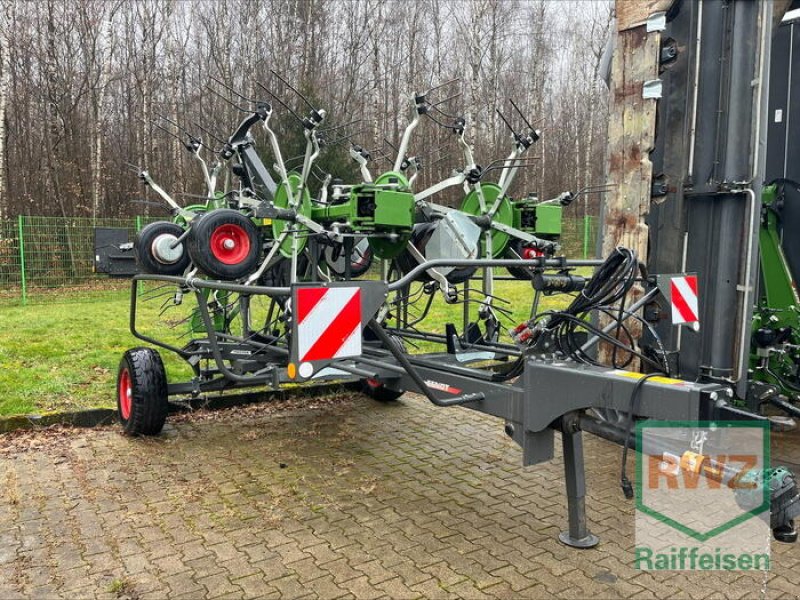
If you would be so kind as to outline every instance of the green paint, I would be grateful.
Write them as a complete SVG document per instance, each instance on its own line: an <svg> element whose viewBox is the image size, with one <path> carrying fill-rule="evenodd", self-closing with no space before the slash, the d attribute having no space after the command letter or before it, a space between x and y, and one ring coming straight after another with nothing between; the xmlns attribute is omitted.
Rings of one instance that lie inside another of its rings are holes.
<svg viewBox="0 0 800 600"><path fill-rule="evenodd" d="M759 350L753 346L750 358L750 363L753 379L769 383L778 387L782 393L794 398L798 392L787 383L797 381L796 370L796 362L800 360L800 356L795 348L800 344L800 305L792 274L783 251L779 230L779 216L775 206L778 196L778 185L765 186L762 192L762 215L759 233L760 264L761 270L761 296L753 317L752 329L754 333L760 328L764 327L772 329L787 327L791 329L790 349L784 352L769 352L767 365L770 372L763 368L764 359L759 354Z"/></svg>
<svg viewBox="0 0 800 600"><path fill-rule="evenodd" d="M378 190L375 194L375 201L374 226L378 229L395 230L399 229L410 230L414 224L415 202L413 194L409 192L386 190Z"/></svg>
<svg viewBox="0 0 800 600"><path fill-rule="evenodd" d="M403 173L395 171L388 171L377 177L374 182L377 185L396 185L398 190L406 191L410 191L410 186L408 180Z"/></svg>
<svg viewBox="0 0 800 600"><path fill-rule="evenodd" d="M759 231L760 257L764 288L763 298L770 309L779 309L786 312L776 314L782 325L797 325L797 320L793 313L794 309L799 304L791 273L782 248L778 226L778 215L773 206L776 200L777 186L772 185L765 188L762 197L763 208L762 223Z"/></svg>
<svg viewBox="0 0 800 600"><path fill-rule="evenodd" d="M19 248L21 283L22 304L24 307L27 303L27 291L26 272L24 246L24 217L20 214L18 217L18 230Z"/></svg>
<svg viewBox="0 0 800 600"><path fill-rule="evenodd" d="M401 172L389 171L376 178L373 184L377 186L394 185L396 189L384 190L375 197L376 207L375 223L376 228L399 235L394 241L384 237L369 237L369 244L376 257L383 259L392 259L399 255L405 248L410 238L414 221L415 205L407 179Z"/></svg>
<svg viewBox="0 0 800 600"><path fill-rule="evenodd" d="M514 209L508 197L503 197L499 207L494 216L493 221L510 227L514 226ZM464 199L459 210L471 215L482 216L477 190L472 190ZM492 256L497 257L502 256L510 240L509 234L492 229ZM481 184L481 188L484 198L486 211L490 210L499 196L502 189L497 185L492 183ZM481 236L481 256L485 256L485 238Z"/></svg>
<svg viewBox="0 0 800 600"><path fill-rule="evenodd" d="M591 233L591 221L592 217L588 215L584 216L583 257L585 259L587 259L589 255L589 244Z"/></svg>
<svg viewBox="0 0 800 600"><path fill-rule="evenodd" d="M387 238L369 237L368 239L369 245L376 257L380 259L391 259L397 257L405 248L411 236L410 233L399 234L398 239L393 241Z"/></svg>
<svg viewBox="0 0 800 600"><path fill-rule="evenodd" d="M301 176L295 172L291 172L287 177L289 188L283 182L278 186L273 203L277 208L289 208L289 189L291 189L291 196L296 198L302 182ZM298 206L292 207L300 214L311 219L312 213L311 199L307 187L303 187L301 199ZM307 242L308 228L299 224L295 224L297 233L296 248L297 253L303 250ZM280 251L287 259L292 257L294 246L293 236L289 234L280 245ZM291 222L274 218L272 222L272 233L276 240Z"/></svg>
<svg viewBox="0 0 800 600"><path fill-rule="evenodd" d="M336 221L345 222L351 222L355 216L356 205L352 196L345 201L337 204L331 205L313 206L311 216L314 221L319 223Z"/></svg>
<svg viewBox="0 0 800 600"><path fill-rule="evenodd" d="M536 220L535 233L538 235L560 235L562 231L562 214L563 210L560 205L549 204L536 207Z"/></svg>
<svg viewBox="0 0 800 600"><path fill-rule="evenodd" d="M562 226L563 208L557 204L540 204L537 196L530 196L512 202L514 214L513 227L522 231L554 240L562 234Z"/></svg>

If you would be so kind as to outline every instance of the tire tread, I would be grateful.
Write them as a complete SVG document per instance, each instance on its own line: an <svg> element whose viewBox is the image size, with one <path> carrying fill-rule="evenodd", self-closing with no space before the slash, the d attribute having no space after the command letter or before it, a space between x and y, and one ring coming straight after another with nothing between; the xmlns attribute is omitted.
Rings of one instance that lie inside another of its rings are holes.
<svg viewBox="0 0 800 600"><path fill-rule="evenodd" d="M149 436L158 434L162 429L168 413L168 397L166 373L160 355L154 349L143 347L139 347L128 350L124 355L120 367L128 366L133 388L130 417L127 422L123 422L125 432L131 435L144 435Z"/></svg>

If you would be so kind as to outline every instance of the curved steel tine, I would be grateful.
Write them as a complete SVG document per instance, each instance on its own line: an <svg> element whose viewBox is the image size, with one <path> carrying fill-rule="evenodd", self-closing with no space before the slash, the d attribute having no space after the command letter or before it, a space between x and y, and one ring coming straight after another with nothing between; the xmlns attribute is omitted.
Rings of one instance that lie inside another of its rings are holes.
<svg viewBox="0 0 800 600"><path fill-rule="evenodd" d="M338 129L346 127L360 122L364 121L364 119L356 119L351 122L335 126L324 128L320 128L319 131L328 132L334 131Z"/></svg>
<svg viewBox="0 0 800 600"><path fill-rule="evenodd" d="M522 112L513 100L509 98L509 101L513 108L514 108L530 130L535 130L535 127L530 123Z"/></svg>
<svg viewBox="0 0 800 600"><path fill-rule="evenodd" d="M253 99L247 97L238 92L230 86L224 82L218 79L212 75L209 75L209 78L223 87L229 91L236 96L246 101L251 103L258 104L260 101Z"/></svg>
<svg viewBox="0 0 800 600"><path fill-rule="evenodd" d="M270 72L274 75L288 87L298 95L306 104L310 109L316 111L316 108L312 105L308 99L295 88L286 80L279 74L270 68Z"/></svg>
<svg viewBox="0 0 800 600"><path fill-rule="evenodd" d="M420 94L426 96L429 94L446 86L456 82L460 82L460 78L455 78L444 82L436 86L432 87L422 94Z"/></svg>
<svg viewBox="0 0 800 600"><path fill-rule="evenodd" d="M194 121L192 121L192 124L208 135L213 140L224 146L225 141L217 137L205 128Z"/></svg>
<svg viewBox="0 0 800 600"><path fill-rule="evenodd" d="M243 113L249 113L253 111L241 107L215 90L211 86L207 85L205 87L213 94L222 100L236 109Z"/></svg>
<svg viewBox="0 0 800 600"><path fill-rule="evenodd" d="M506 126L511 132L512 134L517 135L517 133L516 132L500 110L499 108L495 108L496 112Z"/></svg>
<svg viewBox="0 0 800 600"><path fill-rule="evenodd" d="M303 120L284 102L264 85L257 81L255 83L274 99L283 107L288 110L290 114L302 124Z"/></svg>

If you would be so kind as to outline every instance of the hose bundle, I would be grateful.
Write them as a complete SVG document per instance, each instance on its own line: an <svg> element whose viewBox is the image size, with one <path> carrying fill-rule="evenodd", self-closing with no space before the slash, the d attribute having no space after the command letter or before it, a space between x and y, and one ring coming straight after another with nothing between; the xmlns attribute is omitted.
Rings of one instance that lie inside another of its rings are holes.
<svg viewBox="0 0 800 600"><path fill-rule="evenodd" d="M586 338L577 334L584 331L613 346L612 363L615 368L625 368L636 357L660 372L669 372L664 350L659 337L652 327L639 316L625 309L625 298L636 282L642 268L634 250L618 246L599 268L583 290L578 294L567 308L561 311L550 311L537 316L532 321L533 338L537 339L544 334L548 334L557 352L578 362L595 365L601 364L582 348ZM661 361L656 361L637 350L635 338L625 323L629 319L636 320L649 330L661 350ZM591 322L592 311L607 315L617 324L607 333ZM628 357L624 361L617 360L620 353Z"/></svg>

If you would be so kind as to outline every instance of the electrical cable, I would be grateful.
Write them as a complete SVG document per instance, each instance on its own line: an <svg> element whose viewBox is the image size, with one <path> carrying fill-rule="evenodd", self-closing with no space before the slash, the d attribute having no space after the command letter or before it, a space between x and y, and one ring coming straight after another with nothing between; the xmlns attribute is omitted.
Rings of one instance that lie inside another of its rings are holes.
<svg viewBox="0 0 800 600"><path fill-rule="evenodd" d="M633 486L627 476L627 463L628 447L627 440L630 438L633 427L634 416L638 409L638 400L640 396L640 392L646 381L650 378L661 375L658 373L649 373L639 379L632 390L626 428L626 433L624 439L627 441L623 445L621 464L620 485L627 500L634 498Z"/></svg>

